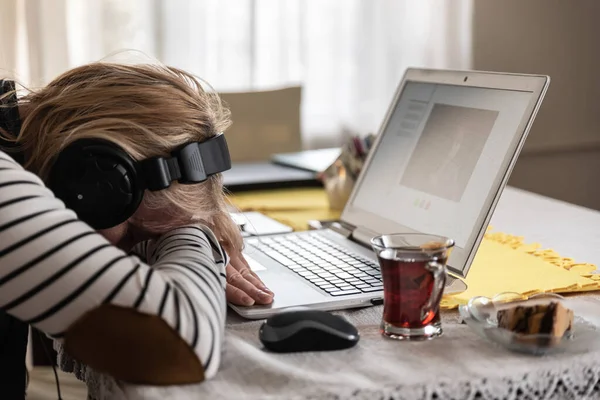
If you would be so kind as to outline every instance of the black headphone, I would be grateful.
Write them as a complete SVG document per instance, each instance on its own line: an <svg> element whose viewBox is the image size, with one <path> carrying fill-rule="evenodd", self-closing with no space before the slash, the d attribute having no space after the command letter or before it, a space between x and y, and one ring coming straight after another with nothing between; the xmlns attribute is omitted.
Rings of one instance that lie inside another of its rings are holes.
<svg viewBox="0 0 600 400"><path fill-rule="evenodd" d="M141 202L145 190L156 191L167 189L175 180L181 184L191 184L203 182L210 176L231 169L231 161L224 134L220 133L204 142L189 142L174 150L169 158L155 157L140 161L135 160L119 146L109 141L97 139L82 139L74 141L61 151L50 170L47 185L68 208L76 212L77 217L95 229L104 229L113 227L125 221L134 214ZM11 94L2 100L4 111L0 112L0 127L16 136L20 130L20 122L14 82L3 79L0 83L0 95ZM10 152L10 143L0 140L0 144L19 162L23 163L23 154Z"/></svg>

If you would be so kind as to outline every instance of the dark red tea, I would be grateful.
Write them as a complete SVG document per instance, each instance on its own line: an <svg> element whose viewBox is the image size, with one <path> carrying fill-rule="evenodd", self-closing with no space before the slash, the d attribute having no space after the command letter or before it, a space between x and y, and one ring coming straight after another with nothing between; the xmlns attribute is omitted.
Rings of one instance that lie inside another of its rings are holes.
<svg viewBox="0 0 600 400"><path fill-rule="evenodd" d="M385 250L378 255L384 284L384 313L383 318L385 322L399 328L415 329L422 328L430 324L439 322L440 318L438 305L434 309L425 309L434 288L434 274L426 268L430 258L424 256L422 260L408 257L404 260L386 258ZM446 254L442 253L437 256L437 262L446 265ZM433 303L439 305L439 300Z"/></svg>

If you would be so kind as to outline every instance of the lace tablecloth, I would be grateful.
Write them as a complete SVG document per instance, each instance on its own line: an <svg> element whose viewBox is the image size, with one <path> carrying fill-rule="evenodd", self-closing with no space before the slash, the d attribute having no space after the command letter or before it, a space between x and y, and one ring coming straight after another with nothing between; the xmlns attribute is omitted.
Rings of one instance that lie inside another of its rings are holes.
<svg viewBox="0 0 600 400"><path fill-rule="evenodd" d="M381 313L381 306L340 313L358 327L362 338L356 347L343 351L285 354L272 354L263 350L258 338L259 321L244 321L230 315L223 364L217 377L200 385L195 393L197 398L249 400L260 399L362 399L368 400L475 399L579 399L600 398L600 344L581 354L562 354L540 357L511 353L484 340L459 321L458 312L446 312L443 316L444 335L436 340L425 342L398 342L383 338L378 331ZM600 307L600 295L594 294L577 298L588 306ZM599 313L595 324L600 325Z"/></svg>

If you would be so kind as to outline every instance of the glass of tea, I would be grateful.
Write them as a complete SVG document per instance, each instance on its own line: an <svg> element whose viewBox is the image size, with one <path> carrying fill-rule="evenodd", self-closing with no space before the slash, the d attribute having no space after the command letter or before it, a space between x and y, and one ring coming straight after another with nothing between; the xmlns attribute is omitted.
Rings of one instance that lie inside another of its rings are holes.
<svg viewBox="0 0 600 400"><path fill-rule="evenodd" d="M442 334L442 329L439 308L446 280L446 263L454 244L453 240L442 236L414 233L400 233L373 237L371 244L379 260L384 289L384 308L381 329L383 335L390 338L404 340L423 340L435 338Z"/></svg>

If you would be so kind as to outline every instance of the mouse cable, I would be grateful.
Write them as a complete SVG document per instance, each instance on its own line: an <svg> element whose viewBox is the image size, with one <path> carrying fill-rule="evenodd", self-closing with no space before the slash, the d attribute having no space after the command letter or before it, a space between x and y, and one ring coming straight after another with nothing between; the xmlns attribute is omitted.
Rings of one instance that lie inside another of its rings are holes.
<svg viewBox="0 0 600 400"><path fill-rule="evenodd" d="M52 364L53 371L54 373L57 390L58 400L63 400L61 396L60 384L58 375L55 364L52 360L53 360L47 347L41 332L37 331L40 340L45 353L48 359Z"/></svg>

